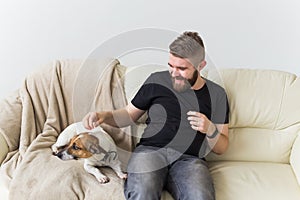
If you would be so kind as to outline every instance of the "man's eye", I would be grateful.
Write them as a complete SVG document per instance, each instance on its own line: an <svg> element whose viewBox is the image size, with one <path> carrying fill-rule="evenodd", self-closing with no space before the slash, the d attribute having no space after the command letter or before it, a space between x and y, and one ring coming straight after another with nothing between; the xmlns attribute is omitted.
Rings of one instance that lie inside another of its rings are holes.
<svg viewBox="0 0 300 200"><path fill-rule="evenodd" d="M72 149L76 150L80 150L82 148L78 147L75 143L72 145Z"/></svg>

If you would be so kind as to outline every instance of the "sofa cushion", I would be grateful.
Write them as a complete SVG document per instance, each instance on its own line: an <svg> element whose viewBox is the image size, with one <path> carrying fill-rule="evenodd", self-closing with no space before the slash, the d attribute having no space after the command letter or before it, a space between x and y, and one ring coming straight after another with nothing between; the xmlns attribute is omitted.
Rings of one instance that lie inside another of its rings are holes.
<svg viewBox="0 0 300 200"><path fill-rule="evenodd" d="M0 132L0 147L1 145L0 152L0 163L2 163L2 162L6 156L6 155L8 152L8 147L6 142L4 138Z"/></svg>
<svg viewBox="0 0 300 200"><path fill-rule="evenodd" d="M300 188L289 164L264 163L260 162L212 162L210 165L210 170L214 181L216 192L216 199L225 200L230 200L234 199L243 200L270 200L268 199L277 200L281 200L285 199L294 200L299 200L300 192Z"/></svg>
<svg viewBox="0 0 300 200"><path fill-rule="evenodd" d="M207 156L207 160L210 161L224 160L231 161L251 161L270 162L289 163L289 159L292 146L294 142L295 136L294 134L288 134L287 132L279 130L276 131L272 130L256 128L235 128L229 130L229 146L227 151L223 155L218 155L211 153Z"/></svg>
<svg viewBox="0 0 300 200"><path fill-rule="evenodd" d="M300 158L299 154L300 150L300 132L294 144L293 145L292 152L291 150L290 162L296 176L298 181L299 187L300 185Z"/></svg>
<svg viewBox="0 0 300 200"><path fill-rule="evenodd" d="M0 134L3 138L5 142L2 150L2 144L1 146L1 150L5 151L7 146L8 147L8 151L14 151L18 149L19 148L19 144L21 127L22 107L20 94L19 90L17 90L11 93L11 94L0 101L0 128Z"/></svg>
<svg viewBox="0 0 300 200"><path fill-rule="evenodd" d="M292 125L296 122L299 124L300 119L295 111L300 111L300 93L298 92L300 89L300 80L295 75L290 73L272 70L235 69L221 69L217 74L215 70L208 73L207 78L217 82L224 86L228 94L231 111L230 120L230 128L241 127L252 127L270 129L280 129Z"/></svg>
<svg viewBox="0 0 300 200"><path fill-rule="evenodd" d="M4 183L2 179L0 177L0 195L2 200L8 200L9 199L8 196L9 191L7 187Z"/></svg>
<svg viewBox="0 0 300 200"><path fill-rule="evenodd" d="M230 110L230 142L228 152L221 156L214 156L214 158L229 160L269 161L274 162L288 163L291 149L293 142L297 135L297 133L300 129L300 119L299 115L300 111L300 81L296 75L290 73L272 70L238 69L224 69L217 71L208 71L207 78L223 85L228 95Z"/></svg>

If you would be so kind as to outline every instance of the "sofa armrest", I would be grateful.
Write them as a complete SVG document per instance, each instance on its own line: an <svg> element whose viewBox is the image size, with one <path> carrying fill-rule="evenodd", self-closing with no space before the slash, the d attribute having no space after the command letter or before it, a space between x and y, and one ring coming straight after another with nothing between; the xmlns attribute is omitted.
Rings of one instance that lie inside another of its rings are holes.
<svg viewBox="0 0 300 200"><path fill-rule="evenodd" d="M6 141L2 135L1 133L0 136L0 148L1 146L0 151L0 165L6 156L8 152L8 146L6 142Z"/></svg>
<svg viewBox="0 0 300 200"><path fill-rule="evenodd" d="M299 185L300 187L300 134L298 134L298 136L295 141L292 148L291 153L290 159L290 163L295 174Z"/></svg>

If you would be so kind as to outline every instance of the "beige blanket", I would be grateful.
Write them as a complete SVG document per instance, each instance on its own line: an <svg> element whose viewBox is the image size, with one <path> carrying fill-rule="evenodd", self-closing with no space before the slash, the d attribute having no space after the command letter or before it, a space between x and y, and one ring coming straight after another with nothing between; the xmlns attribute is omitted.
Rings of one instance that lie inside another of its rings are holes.
<svg viewBox="0 0 300 200"><path fill-rule="evenodd" d="M111 181L106 184L99 184L93 176L84 171L82 162L74 160L68 161L63 161L52 155L50 147L55 141L60 132L67 126L76 121L80 121L86 113L92 110L108 110L120 108L126 105L122 81L122 76L124 69L117 60L97 61L57 61L50 65L43 66L41 71L27 77L18 92L1 102L0 121L0 132L8 142L9 152L1 167L1 176L5 177L10 190L9 199L88 199L124 199L123 190L124 182L117 177L112 170L107 168L103 171L109 176ZM111 134L118 146L121 157L125 167L132 148L132 140L129 127L122 130L106 126L104 128Z"/></svg>

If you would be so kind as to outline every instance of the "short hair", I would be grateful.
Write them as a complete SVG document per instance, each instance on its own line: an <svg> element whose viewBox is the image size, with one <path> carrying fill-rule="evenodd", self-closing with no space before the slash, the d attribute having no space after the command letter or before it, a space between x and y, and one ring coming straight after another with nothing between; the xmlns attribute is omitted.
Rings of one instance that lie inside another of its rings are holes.
<svg viewBox="0 0 300 200"><path fill-rule="evenodd" d="M205 49L204 44L202 38L197 34L199 33L195 32L186 31L174 40L169 46L170 53L177 57L183 58L187 58L196 68L205 58Z"/></svg>

